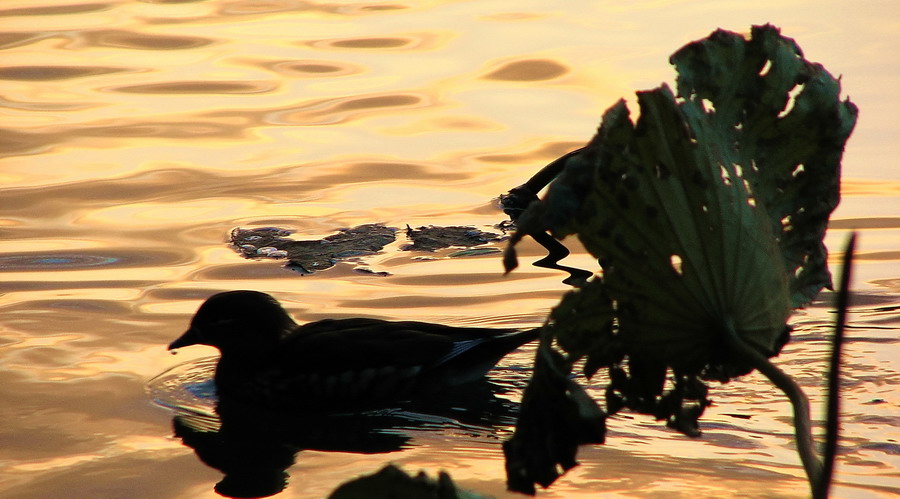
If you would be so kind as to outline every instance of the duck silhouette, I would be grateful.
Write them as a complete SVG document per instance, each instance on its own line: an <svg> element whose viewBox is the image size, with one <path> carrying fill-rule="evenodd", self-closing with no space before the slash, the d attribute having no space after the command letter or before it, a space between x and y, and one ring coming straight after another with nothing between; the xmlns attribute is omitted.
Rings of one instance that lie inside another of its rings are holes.
<svg viewBox="0 0 900 499"><path fill-rule="evenodd" d="M242 290L219 293L208 298L196 312L187 331L169 345L169 351L196 344L213 346L221 352L214 378L219 401L231 399L273 409L292 408L327 411L364 409L441 394L442 390L457 388L478 381L506 355L520 346L537 338L540 329L524 330L449 326L415 321L389 321L367 318L327 319L299 326L275 298L263 292Z"/></svg>

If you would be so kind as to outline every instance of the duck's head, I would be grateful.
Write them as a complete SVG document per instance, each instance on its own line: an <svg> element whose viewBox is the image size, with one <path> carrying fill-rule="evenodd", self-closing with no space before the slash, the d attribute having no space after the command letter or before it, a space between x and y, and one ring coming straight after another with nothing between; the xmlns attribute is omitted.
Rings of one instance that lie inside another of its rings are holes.
<svg viewBox="0 0 900 499"><path fill-rule="evenodd" d="M188 330L167 347L171 350L192 345L209 345L217 348L222 352L251 354L276 348L283 335L295 328L296 324L276 299L266 293L242 290L219 293L208 298L200 307L192 319Z"/></svg>

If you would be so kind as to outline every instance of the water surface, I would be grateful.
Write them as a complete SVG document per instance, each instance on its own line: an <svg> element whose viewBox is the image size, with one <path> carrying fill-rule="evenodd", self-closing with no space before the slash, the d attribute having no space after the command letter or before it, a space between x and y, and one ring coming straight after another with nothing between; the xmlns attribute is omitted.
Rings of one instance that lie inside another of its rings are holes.
<svg viewBox="0 0 900 499"><path fill-rule="evenodd" d="M589 140L603 111L622 96L634 103L633 92L674 81L667 55L718 27L740 31L770 21L799 42L808 57L842 77L843 90L861 108L860 121L844 155L843 201L834 216L826 243L836 250L851 229L861 236L845 371L844 433L834 492L840 497L887 497L900 492L900 423L897 392L900 285L900 177L897 173L898 58L895 2L729 1L550 2L546 1L311 2L297 0L115 1L5 0L0 6L0 356L0 492L3 497L212 497L222 474L206 466L173 433L172 412L151 404L145 382L168 368L213 353L203 347L170 356L163 347L182 332L200 301L216 291L245 288L272 292L302 321L346 315L524 328L539 325L566 288L559 273L527 265L541 254L533 244L521 247L521 268L504 278L498 257L448 258L449 250L422 256L399 251L401 240L379 254L303 277L272 261L246 261L225 244L233 227L274 226L292 229L299 238L318 238L360 223L470 225L486 229L503 220L494 198L522 182L549 161ZM683 437L644 416L622 414L611 419L607 445L581 449L579 466L540 496L549 497L711 497L733 496L804 497L808 488L791 442L789 405L759 375L714 388L700 441ZM465 488L506 498L500 440L509 435L509 424L475 430L447 422L408 427L409 446L392 453L358 454L309 451L298 452L284 497L319 498L343 481L393 461L411 472L447 470ZM794 317L795 339L777 360L809 392L818 418L822 403L820 385L832 317L828 292ZM522 383L533 351L528 347L506 359L496 379L514 387ZM580 252L566 263L593 269L591 257ZM386 277L356 272L358 266L391 273Z"/></svg>

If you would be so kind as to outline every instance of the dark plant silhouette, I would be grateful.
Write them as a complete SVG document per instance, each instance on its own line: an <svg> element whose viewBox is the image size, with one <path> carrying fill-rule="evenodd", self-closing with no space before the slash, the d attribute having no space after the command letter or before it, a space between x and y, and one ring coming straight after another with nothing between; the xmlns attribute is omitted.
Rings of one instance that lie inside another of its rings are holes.
<svg viewBox="0 0 900 499"><path fill-rule="evenodd" d="M579 443L602 442L605 416L625 408L652 415L691 437L701 435L697 420L708 405L706 381L724 382L758 369L789 396L795 410L796 436L801 459L815 491L825 472L813 448L806 397L793 381L769 362L789 339L788 319L793 309L810 302L823 287L832 287L823 239L829 216L840 200L840 156L856 121L857 107L841 99L839 82L821 66L805 60L797 44L770 25L753 27L749 38L722 29L677 51L670 59L678 72L676 94L666 86L637 93L641 116L633 123L623 100L605 112L599 131L587 146L562 158L546 195L518 215L519 231L511 238L504 261L508 271L516 266L515 244L527 235L551 235L559 240L574 233L600 264L603 273L563 297L544 327L532 381L524 396L522 412L515 436L505 443L509 487L534 494L534 484L549 486L563 471L575 465L574 450ZM610 377L604 413L577 383L565 381L578 363L588 378L605 368Z"/></svg>

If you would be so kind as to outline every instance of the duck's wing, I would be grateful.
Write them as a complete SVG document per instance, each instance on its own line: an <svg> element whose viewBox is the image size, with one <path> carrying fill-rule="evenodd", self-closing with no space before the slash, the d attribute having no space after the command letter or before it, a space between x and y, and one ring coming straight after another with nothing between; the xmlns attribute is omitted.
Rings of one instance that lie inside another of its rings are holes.
<svg viewBox="0 0 900 499"><path fill-rule="evenodd" d="M522 345L538 338L540 329L535 329L522 331L516 330L507 330L500 332L492 329L493 335L459 339L454 342L453 348L438 362L432 370L434 376L440 379L443 384L450 385L457 385L475 381L483 376L490 370L505 356Z"/></svg>
<svg viewBox="0 0 900 499"><path fill-rule="evenodd" d="M401 368L416 366L423 368L434 364L453 350L454 340L452 336L440 333L419 323L392 322L375 319L356 318L352 319L332 319L315 322L300 327L282 344L286 350L284 354L305 362L315 371L341 371L349 369L379 368L389 366Z"/></svg>
<svg viewBox="0 0 900 499"><path fill-rule="evenodd" d="M538 337L537 330L521 331L510 329L459 327L412 321L390 321L362 318L347 319L329 319L308 324L298 328L286 344L291 356L304 359L319 372L328 372L393 367L400 369L410 369L425 374L447 370L469 373L466 380L474 380L481 376L506 354L523 344Z"/></svg>

